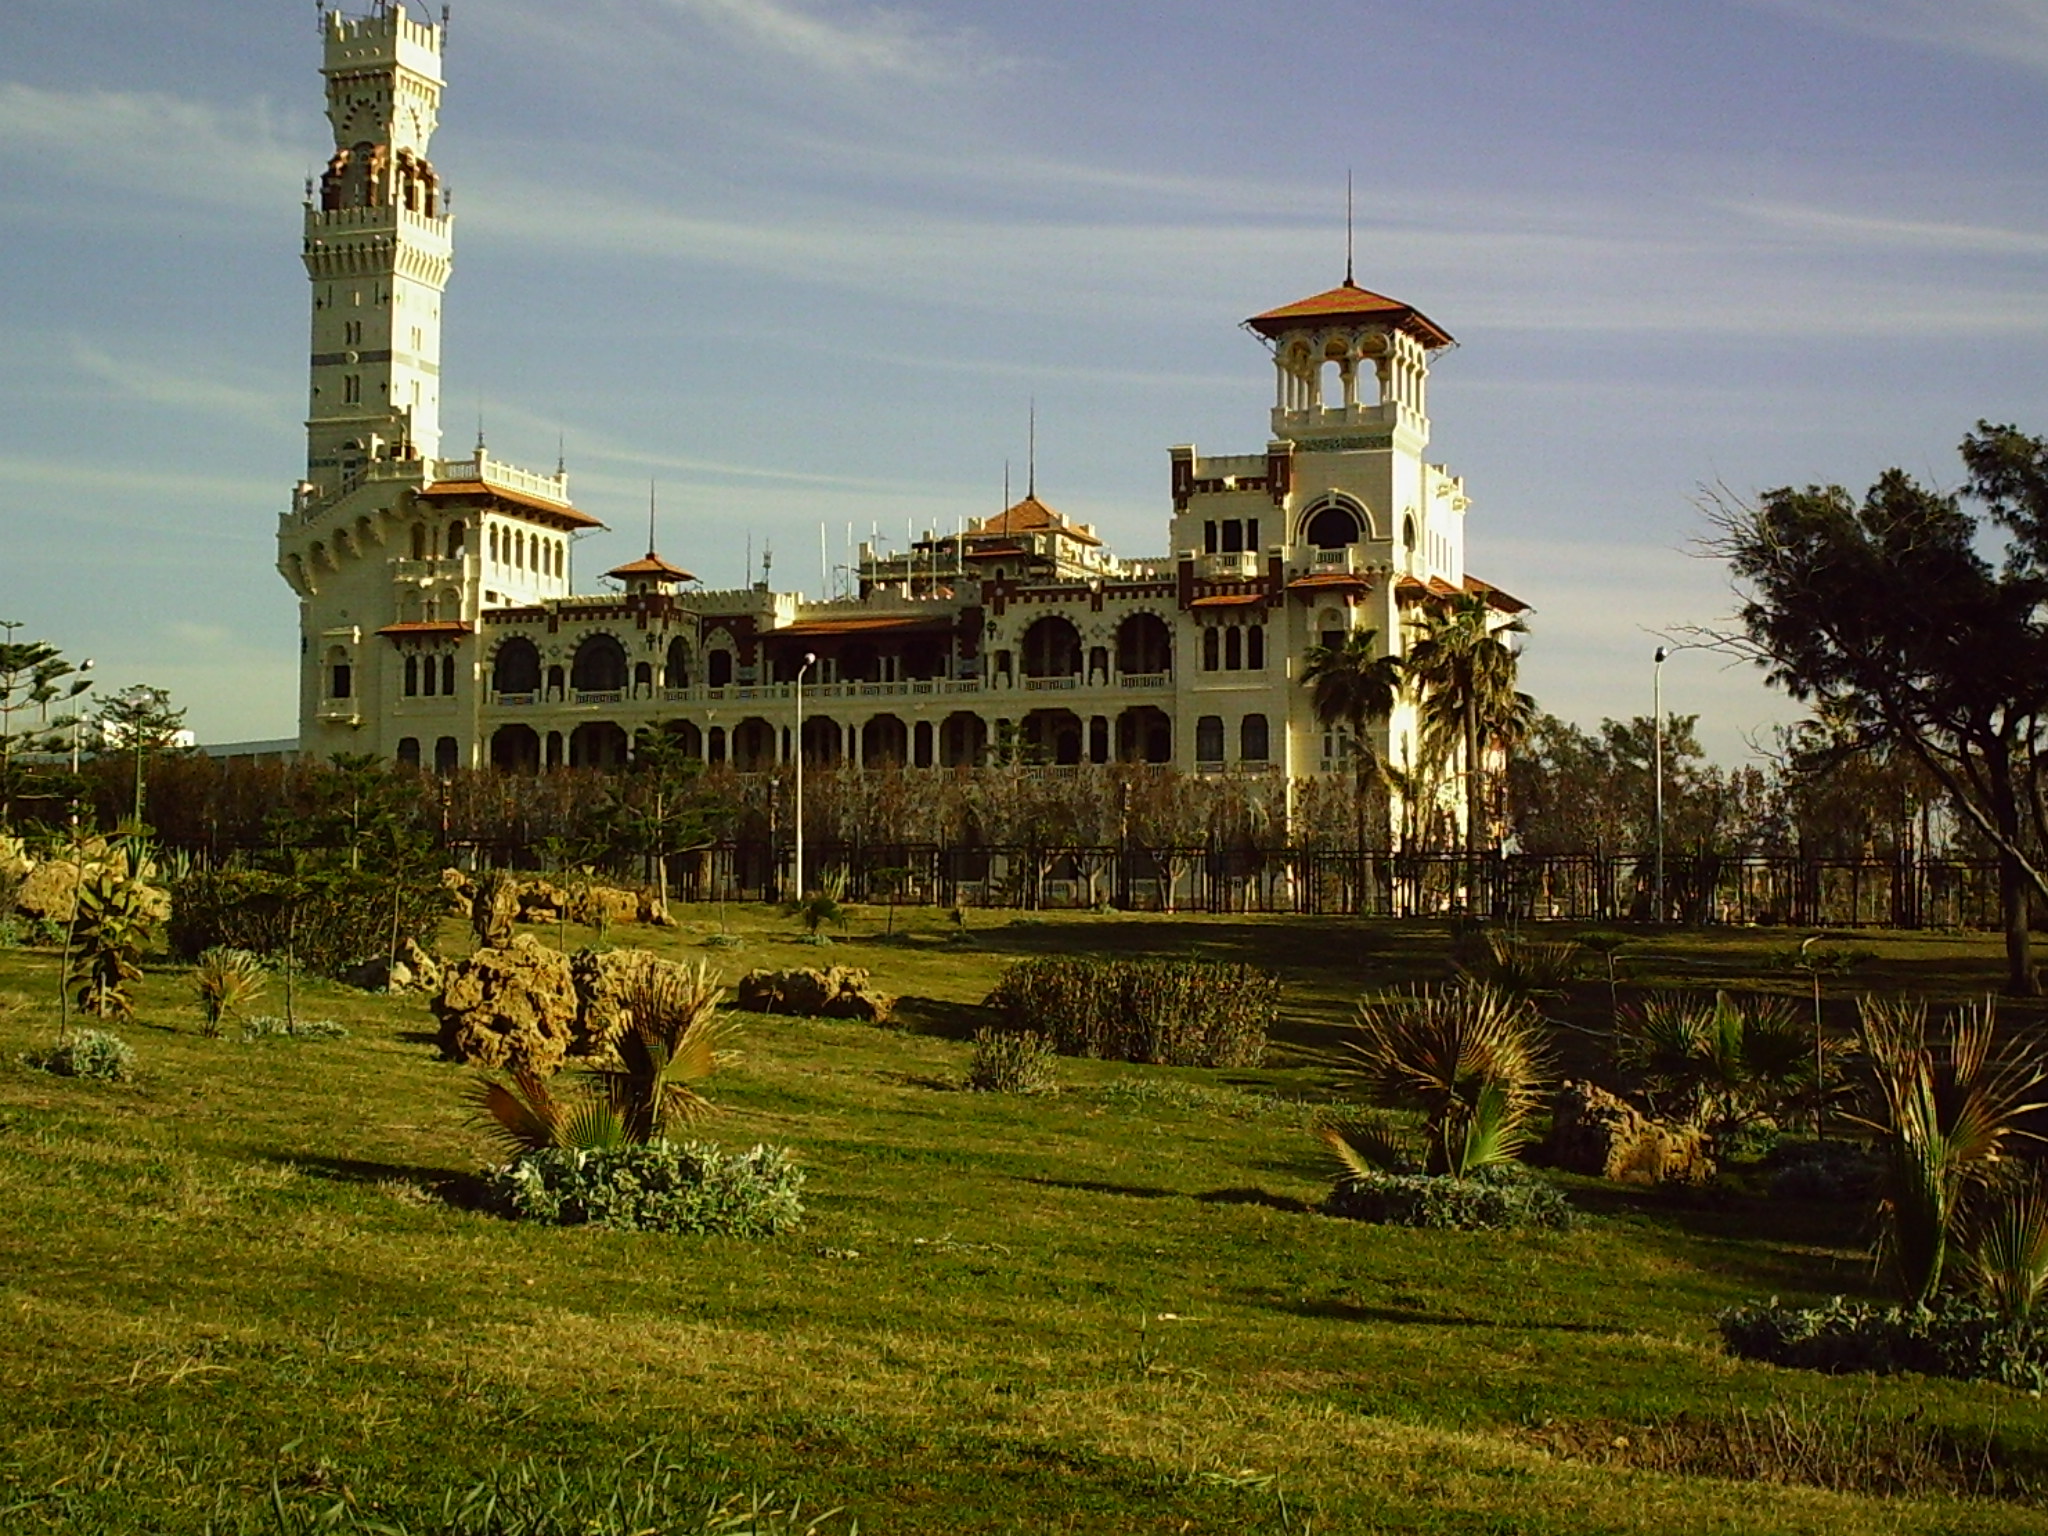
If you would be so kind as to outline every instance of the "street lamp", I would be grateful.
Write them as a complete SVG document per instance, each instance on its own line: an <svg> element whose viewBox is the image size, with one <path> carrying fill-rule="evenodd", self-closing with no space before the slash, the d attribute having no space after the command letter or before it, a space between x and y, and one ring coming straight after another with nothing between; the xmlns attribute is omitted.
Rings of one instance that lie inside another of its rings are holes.
<svg viewBox="0 0 2048 1536"><path fill-rule="evenodd" d="M72 781L72 800L70 818L74 832L79 823L80 813L77 780L80 768L80 735L83 724L83 715L81 710L73 714L71 735L70 770ZM84 693L91 685L91 678L84 676L94 669L94 658L85 658L79 668L79 679L72 690L74 698Z"/></svg>
<svg viewBox="0 0 2048 1536"><path fill-rule="evenodd" d="M1661 923L1665 916L1664 718L1661 700L1661 668L1669 656L1681 650L1707 648L1698 644L1659 645L1654 652L1653 683L1654 747L1654 851L1653 880L1654 920Z"/></svg>
<svg viewBox="0 0 2048 1536"><path fill-rule="evenodd" d="M794 802L795 829L794 834L794 867L795 899L801 900L803 895L804 823L803 802L803 678L817 659L814 653L806 652L795 677Z"/></svg>

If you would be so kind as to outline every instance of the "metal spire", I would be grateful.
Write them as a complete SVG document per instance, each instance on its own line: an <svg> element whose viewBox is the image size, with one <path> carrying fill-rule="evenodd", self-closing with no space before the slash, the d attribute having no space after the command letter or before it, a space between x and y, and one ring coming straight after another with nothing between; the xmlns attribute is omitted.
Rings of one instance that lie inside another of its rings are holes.
<svg viewBox="0 0 2048 1536"><path fill-rule="evenodd" d="M1355 286L1354 275L1354 223L1353 178L1351 169L1347 167L1346 188L1346 255L1345 286Z"/></svg>

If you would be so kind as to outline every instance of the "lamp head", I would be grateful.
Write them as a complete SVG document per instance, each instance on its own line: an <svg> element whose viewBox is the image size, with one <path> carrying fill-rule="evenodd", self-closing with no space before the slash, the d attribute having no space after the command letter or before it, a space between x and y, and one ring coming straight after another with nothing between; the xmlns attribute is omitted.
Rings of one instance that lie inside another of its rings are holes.
<svg viewBox="0 0 2048 1536"><path fill-rule="evenodd" d="M1659 646L1656 650L1654 656L1655 663L1661 664L1667 659L1670 652L1670 648L1665 646Z"/></svg>

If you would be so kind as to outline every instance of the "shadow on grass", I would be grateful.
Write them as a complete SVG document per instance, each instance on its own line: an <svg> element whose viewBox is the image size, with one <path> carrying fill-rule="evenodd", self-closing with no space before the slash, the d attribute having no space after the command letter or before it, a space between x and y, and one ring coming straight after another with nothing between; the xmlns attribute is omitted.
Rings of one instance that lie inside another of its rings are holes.
<svg viewBox="0 0 2048 1536"><path fill-rule="evenodd" d="M1355 1323L1369 1323L1454 1328L1491 1329L1516 1332L1544 1332L1612 1336L1619 1336L1627 1332L1607 1325L1519 1318L1507 1321L1459 1314L1433 1312L1409 1308L1366 1305L1333 1299L1287 1301L1253 1293L1242 1293L1256 1303L1300 1317Z"/></svg>
<svg viewBox="0 0 2048 1536"><path fill-rule="evenodd" d="M1098 1181L1057 1179L1043 1176L1028 1176L1020 1181L1036 1186L1138 1199L1171 1199L1184 1197L1183 1191L1153 1186L1128 1185Z"/></svg>
<svg viewBox="0 0 2048 1536"><path fill-rule="evenodd" d="M1317 1207L1296 1198L1277 1195L1258 1187L1235 1187L1204 1192L1191 1197L1201 1203L1219 1205L1255 1206L1291 1214L1313 1214Z"/></svg>
<svg viewBox="0 0 2048 1536"><path fill-rule="evenodd" d="M483 1181L479 1175L445 1169L358 1159L275 1152L264 1155L268 1162L292 1167L309 1176L331 1182L365 1186L406 1184L426 1191L444 1203L466 1209L482 1210L486 1207Z"/></svg>
<svg viewBox="0 0 2048 1536"><path fill-rule="evenodd" d="M995 1012L980 1005L905 995L898 1000L894 1018L895 1025L915 1034L930 1035L962 1042L971 1040L976 1031L1000 1022Z"/></svg>

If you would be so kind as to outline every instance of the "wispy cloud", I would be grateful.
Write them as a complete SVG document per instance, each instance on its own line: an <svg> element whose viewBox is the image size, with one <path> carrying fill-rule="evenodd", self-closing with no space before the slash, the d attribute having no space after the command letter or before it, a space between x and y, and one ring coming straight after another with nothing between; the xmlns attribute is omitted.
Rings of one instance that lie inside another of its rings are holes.
<svg viewBox="0 0 2048 1536"><path fill-rule="evenodd" d="M287 435L296 427L292 411L297 383L276 375L256 384L233 383L215 376L170 370L137 357L120 357L84 339L73 339L69 361L81 373L122 398L169 410L211 416Z"/></svg>
<svg viewBox="0 0 2048 1536"><path fill-rule="evenodd" d="M302 179L309 161L306 152L287 143L264 100L252 101L232 111L168 94L93 90L65 91L0 81L0 158L33 156L60 167L68 177L98 184L170 192L193 205L276 208L280 188L291 188Z"/></svg>
<svg viewBox="0 0 2048 1536"><path fill-rule="evenodd" d="M971 30L939 28L909 10L788 0L664 0L671 9L708 24L729 37L773 57L779 63L834 77L894 82L960 81L963 75L982 75L1005 66L1008 61Z"/></svg>
<svg viewBox="0 0 2048 1536"><path fill-rule="evenodd" d="M1954 52L1968 53L2032 70L2048 71L2048 7L2039 0L1749 0L1754 4L1843 30Z"/></svg>
<svg viewBox="0 0 2048 1536"><path fill-rule="evenodd" d="M1942 256L2048 257L2048 231L1952 221L1903 219L1788 202L1725 202L1715 205L1734 218L1749 220L1781 233L1862 252L1881 247Z"/></svg>

